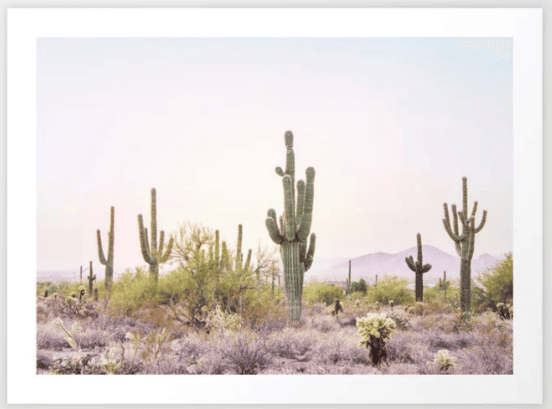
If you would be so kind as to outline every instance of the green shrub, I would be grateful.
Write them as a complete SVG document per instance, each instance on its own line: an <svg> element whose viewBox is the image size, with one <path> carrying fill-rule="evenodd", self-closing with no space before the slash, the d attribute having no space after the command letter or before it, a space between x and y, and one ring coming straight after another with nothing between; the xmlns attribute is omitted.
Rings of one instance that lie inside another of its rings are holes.
<svg viewBox="0 0 552 409"><path fill-rule="evenodd" d="M324 302L327 306L335 302L336 298L342 300L344 297L342 288L338 286L324 282L310 281L305 284L303 291L303 301L306 303L311 305L318 302Z"/></svg>
<svg viewBox="0 0 552 409"><path fill-rule="evenodd" d="M370 303L378 302L381 304L387 305L392 299L395 305L410 303L414 301L414 296L410 290L408 290L409 281L405 278L401 278L397 276L391 276L385 275L382 280L379 281L377 286L372 286L368 288L366 297Z"/></svg>
<svg viewBox="0 0 552 409"><path fill-rule="evenodd" d="M130 316L146 306L150 306L156 302L156 293L155 284L150 278L144 267L138 267L133 271L128 269L113 283L110 301L110 308L116 313ZM102 288L102 285L97 288Z"/></svg>
<svg viewBox="0 0 552 409"><path fill-rule="evenodd" d="M501 303L512 303L513 299L513 260L512 253L508 253L504 261L498 263L493 267L482 273L477 277L477 281L482 284L484 290L489 300L496 304Z"/></svg>

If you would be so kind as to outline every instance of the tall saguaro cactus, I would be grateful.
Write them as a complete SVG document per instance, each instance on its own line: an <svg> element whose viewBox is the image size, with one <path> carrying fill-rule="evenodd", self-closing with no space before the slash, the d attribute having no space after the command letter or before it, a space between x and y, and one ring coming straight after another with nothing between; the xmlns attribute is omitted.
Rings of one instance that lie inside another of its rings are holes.
<svg viewBox="0 0 552 409"><path fill-rule="evenodd" d="M93 281L96 280L96 275L93 274L92 261L90 261L89 272L88 280L89 286L89 294L92 295L93 291Z"/></svg>
<svg viewBox="0 0 552 409"><path fill-rule="evenodd" d="M349 295L352 293L351 276L351 260L349 260L349 263L348 278L346 282L347 284L347 288L346 292L348 296Z"/></svg>
<svg viewBox="0 0 552 409"><path fill-rule="evenodd" d="M453 221L451 225L447 203L444 203L444 212L445 216L443 223L446 231L451 238L455 243L456 250L461 258L460 275L460 303L462 311L466 313L470 312L471 308L471 262L473 257L474 249L475 235L481 231L485 225L487 214L486 210L483 211L482 219L478 227L475 227L475 218L477 210L478 202L475 202L470 216L468 218L468 197L467 178L463 176L463 211L457 212L456 205L452 204ZM459 232L459 218L462 226L462 233Z"/></svg>
<svg viewBox="0 0 552 409"><path fill-rule="evenodd" d="M428 272L432 267L430 264L423 265L422 244L421 240L421 236L418 232L417 237L417 243L418 257L416 262L412 256L406 257L405 260L408 266L411 270L415 272L415 289L416 301L423 302L423 274Z"/></svg>
<svg viewBox="0 0 552 409"><path fill-rule="evenodd" d="M140 243L142 254L144 259L149 265L150 276L155 279L155 283L157 283L159 274L159 265L164 263L168 260L171 253L174 242L173 238L171 237L168 244L164 250L164 231L160 231L159 238L159 245L157 241L157 221L156 198L156 192L155 188L151 188L151 247L148 238L148 230L144 228L142 215L140 213L138 216Z"/></svg>
<svg viewBox="0 0 552 409"><path fill-rule="evenodd" d="M309 270L312 264L315 250L316 236L313 232L310 236L310 244L307 252L307 240L309 236L312 220L315 169L309 166L306 171L306 185L303 180L297 181L297 200L295 196L295 161L293 147L293 133L288 130L285 134L285 144L287 152L285 173L280 166L276 168L276 173L283 178L284 198L284 213L280 220L279 228L275 210L270 208L267 215L266 224L270 237L276 244L280 245L284 268L284 284L289 306L289 321L296 323L300 321L304 278L305 272Z"/></svg>
<svg viewBox="0 0 552 409"><path fill-rule="evenodd" d="M105 284L107 291L110 291L111 289L113 278L114 252L114 207L111 207L110 225L110 229L108 233L108 241L107 260L104 255L102 243L101 238L101 233L98 228L97 232L98 252L100 261L101 264L106 266L105 275Z"/></svg>

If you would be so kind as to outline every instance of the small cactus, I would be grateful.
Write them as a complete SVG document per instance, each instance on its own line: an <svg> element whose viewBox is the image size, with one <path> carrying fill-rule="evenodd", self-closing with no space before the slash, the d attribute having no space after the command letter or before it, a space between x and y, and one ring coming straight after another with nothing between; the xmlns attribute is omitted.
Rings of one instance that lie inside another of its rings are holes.
<svg viewBox="0 0 552 409"><path fill-rule="evenodd" d="M374 366L379 366L387 360L387 348L386 341L391 339L396 329L396 324L394 320L388 317L384 313L378 314L368 313L366 317L358 318L356 320L356 324L361 340L359 347L366 347L369 351L369 358Z"/></svg>
<svg viewBox="0 0 552 409"><path fill-rule="evenodd" d="M417 241L418 259L415 263L412 256L406 257L405 260L408 266L411 270L415 272L415 287L416 301L423 302L423 274L428 272L432 267L430 264L423 265L423 260L422 247L421 236L418 232L417 237Z"/></svg>
<svg viewBox="0 0 552 409"><path fill-rule="evenodd" d="M91 262L90 260L89 274L88 278L89 286L89 293L90 295L93 291L93 281L96 280L96 275L93 274L92 260Z"/></svg>

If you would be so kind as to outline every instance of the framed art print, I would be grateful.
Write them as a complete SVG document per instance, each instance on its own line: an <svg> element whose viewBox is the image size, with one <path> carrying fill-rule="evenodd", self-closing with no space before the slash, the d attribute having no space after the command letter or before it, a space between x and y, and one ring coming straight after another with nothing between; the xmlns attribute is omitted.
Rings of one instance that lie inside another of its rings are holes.
<svg viewBox="0 0 552 409"><path fill-rule="evenodd" d="M182 8L178 9L9 9L8 27L8 403L158 403L503 404L542 403L543 164L542 159L542 9L214 9Z"/></svg>

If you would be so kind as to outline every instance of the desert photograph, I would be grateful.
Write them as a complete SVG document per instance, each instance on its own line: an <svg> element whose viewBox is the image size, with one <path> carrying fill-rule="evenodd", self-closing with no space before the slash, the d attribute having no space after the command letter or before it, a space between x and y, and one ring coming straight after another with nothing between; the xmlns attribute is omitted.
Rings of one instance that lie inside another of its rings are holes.
<svg viewBox="0 0 552 409"><path fill-rule="evenodd" d="M36 374L45 375L514 375L513 224L513 44L511 38L270 38L49 38L37 39L37 166Z"/></svg>

